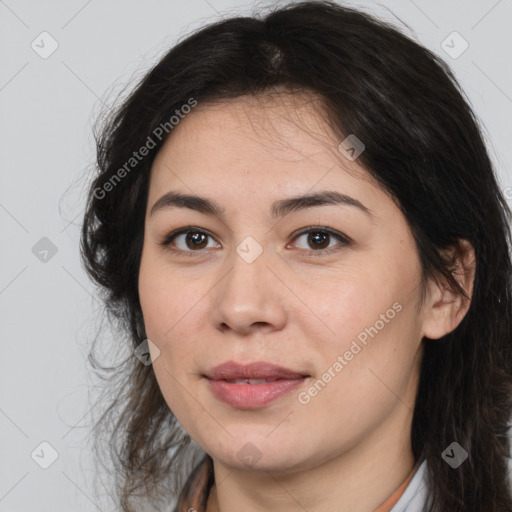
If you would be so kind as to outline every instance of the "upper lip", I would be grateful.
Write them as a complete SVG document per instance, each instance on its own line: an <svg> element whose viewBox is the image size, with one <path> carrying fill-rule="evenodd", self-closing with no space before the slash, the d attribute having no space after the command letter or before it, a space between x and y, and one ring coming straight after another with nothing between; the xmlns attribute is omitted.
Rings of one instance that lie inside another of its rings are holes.
<svg viewBox="0 0 512 512"><path fill-rule="evenodd" d="M213 368L204 374L206 377L212 380L254 379L295 379L309 376L309 375L267 362L260 361L247 364L243 364L232 361L227 361Z"/></svg>

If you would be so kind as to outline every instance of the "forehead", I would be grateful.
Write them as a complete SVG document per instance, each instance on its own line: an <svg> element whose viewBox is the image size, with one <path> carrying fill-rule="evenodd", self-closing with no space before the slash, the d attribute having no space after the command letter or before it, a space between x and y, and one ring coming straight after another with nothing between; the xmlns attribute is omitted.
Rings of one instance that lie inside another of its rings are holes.
<svg viewBox="0 0 512 512"><path fill-rule="evenodd" d="M347 158L338 150L341 140L328 125L321 100L317 96L301 93L280 92L256 96L245 96L220 102L199 104L175 126L154 160L151 176L151 188L161 188L180 180L183 176L195 183L209 177L209 184L220 183L228 185L245 178L262 184L305 181L311 184L335 170L343 170L355 178L373 182L368 172L356 163Z"/></svg>

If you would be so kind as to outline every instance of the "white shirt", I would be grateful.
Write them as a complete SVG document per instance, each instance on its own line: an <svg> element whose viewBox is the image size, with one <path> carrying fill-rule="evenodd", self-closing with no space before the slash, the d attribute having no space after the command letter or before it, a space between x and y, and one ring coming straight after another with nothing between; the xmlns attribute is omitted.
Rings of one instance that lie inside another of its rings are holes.
<svg viewBox="0 0 512 512"><path fill-rule="evenodd" d="M428 490L427 485L428 477L426 461L425 459L420 465L404 492L396 504L391 508L389 512L422 512L424 504L427 502L427 496Z"/></svg>

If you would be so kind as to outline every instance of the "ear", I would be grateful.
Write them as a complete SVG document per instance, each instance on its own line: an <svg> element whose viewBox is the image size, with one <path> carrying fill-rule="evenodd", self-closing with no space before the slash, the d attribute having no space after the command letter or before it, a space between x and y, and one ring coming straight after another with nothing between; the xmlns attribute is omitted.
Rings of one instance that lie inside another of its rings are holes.
<svg viewBox="0 0 512 512"><path fill-rule="evenodd" d="M454 277L469 297L469 300L452 290L445 278L441 276L438 281L433 280L429 281L429 290L423 307L424 311L423 336L432 339L437 339L454 330L462 320L470 307L475 273L476 261L474 249L467 240L461 239L457 244L443 251L442 255L451 262Z"/></svg>

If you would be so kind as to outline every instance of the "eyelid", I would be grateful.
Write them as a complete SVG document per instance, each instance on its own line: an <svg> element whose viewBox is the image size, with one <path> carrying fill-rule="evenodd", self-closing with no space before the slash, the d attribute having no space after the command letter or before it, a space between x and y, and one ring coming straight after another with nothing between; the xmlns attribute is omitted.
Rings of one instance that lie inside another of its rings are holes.
<svg viewBox="0 0 512 512"><path fill-rule="evenodd" d="M312 232L322 232L338 239L340 243L333 247L326 249L312 250L298 249L299 252L314 256L328 255L340 249L341 247L350 245L354 242L351 238L344 234L327 225L314 225L307 226L296 231L291 235L291 242L295 241L301 235ZM167 250L171 252L190 256L195 253L204 254L204 249L196 250L198 251L175 249L170 248L170 244L177 236L191 232L202 233L216 241L214 236L205 229L189 225L172 231L164 236L157 244L162 246Z"/></svg>

